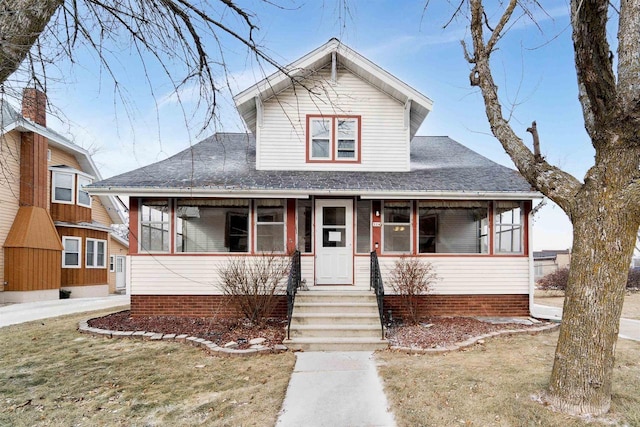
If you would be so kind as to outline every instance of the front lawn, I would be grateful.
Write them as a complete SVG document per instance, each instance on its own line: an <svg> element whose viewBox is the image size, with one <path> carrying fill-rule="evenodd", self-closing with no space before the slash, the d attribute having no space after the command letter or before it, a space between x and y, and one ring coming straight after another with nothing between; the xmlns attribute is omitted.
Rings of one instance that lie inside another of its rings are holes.
<svg viewBox="0 0 640 427"><path fill-rule="evenodd" d="M89 316L85 314L43 320L0 329L0 397L0 425L23 426L167 425L186 426L205 424L212 426L267 426L275 424L295 361L294 354L263 355L244 358L224 358L211 356L200 349L179 343L152 342L126 339L118 340L79 334L76 330L79 321ZM108 313L104 311L92 313L92 317Z"/></svg>

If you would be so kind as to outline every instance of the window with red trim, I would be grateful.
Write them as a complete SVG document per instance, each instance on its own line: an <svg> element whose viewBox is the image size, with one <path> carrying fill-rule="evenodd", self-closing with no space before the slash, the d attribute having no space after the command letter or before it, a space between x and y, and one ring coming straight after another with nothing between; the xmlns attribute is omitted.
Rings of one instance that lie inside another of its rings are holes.
<svg viewBox="0 0 640 427"><path fill-rule="evenodd" d="M307 131L308 135L307 148L307 161L312 162L360 162L360 116L307 116Z"/></svg>

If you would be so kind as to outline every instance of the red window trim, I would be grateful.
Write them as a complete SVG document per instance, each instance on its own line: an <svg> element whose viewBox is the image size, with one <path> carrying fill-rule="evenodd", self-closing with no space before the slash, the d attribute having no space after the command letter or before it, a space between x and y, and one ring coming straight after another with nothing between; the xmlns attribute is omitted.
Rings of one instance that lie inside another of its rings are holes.
<svg viewBox="0 0 640 427"><path fill-rule="evenodd" d="M342 163L355 164L361 164L361 132L362 120L360 115L313 115L311 114L306 116L306 163L331 163L338 164ZM355 150L356 154L356 159L337 159L336 154L337 150L336 146L337 142L337 128L332 122L332 133L330 143L330 147L331 157L328 159L315 159L311 157L311 139L310 124L312 119L331 119L333 122L337 119L357 119L357 131L356 146Z"/></svg>

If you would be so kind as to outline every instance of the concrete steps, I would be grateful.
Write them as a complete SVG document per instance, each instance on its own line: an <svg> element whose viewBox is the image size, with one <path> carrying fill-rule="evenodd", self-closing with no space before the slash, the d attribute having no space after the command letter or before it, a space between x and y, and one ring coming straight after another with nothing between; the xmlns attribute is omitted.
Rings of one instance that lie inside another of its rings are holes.
<svg viewBox="0 0 640 427"><path fill-rule="evenodd" d="M381 330L376 299L375 295L368 291L326 291L300 291L296 297L291 324L290 339L284 342L290 349L309 351L368 351L387 348L389 343L381 338Z"/></svg>

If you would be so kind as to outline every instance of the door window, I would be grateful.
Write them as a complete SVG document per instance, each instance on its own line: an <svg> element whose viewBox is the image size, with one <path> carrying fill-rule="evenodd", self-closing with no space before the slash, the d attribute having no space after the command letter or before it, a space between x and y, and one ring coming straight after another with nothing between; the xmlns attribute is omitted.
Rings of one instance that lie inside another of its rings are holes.
<svg viewBox="0 0 640 427"><path fill-rule="evenodd" d="M323 207L323 247L346 247L346 207Z"/></svg>

